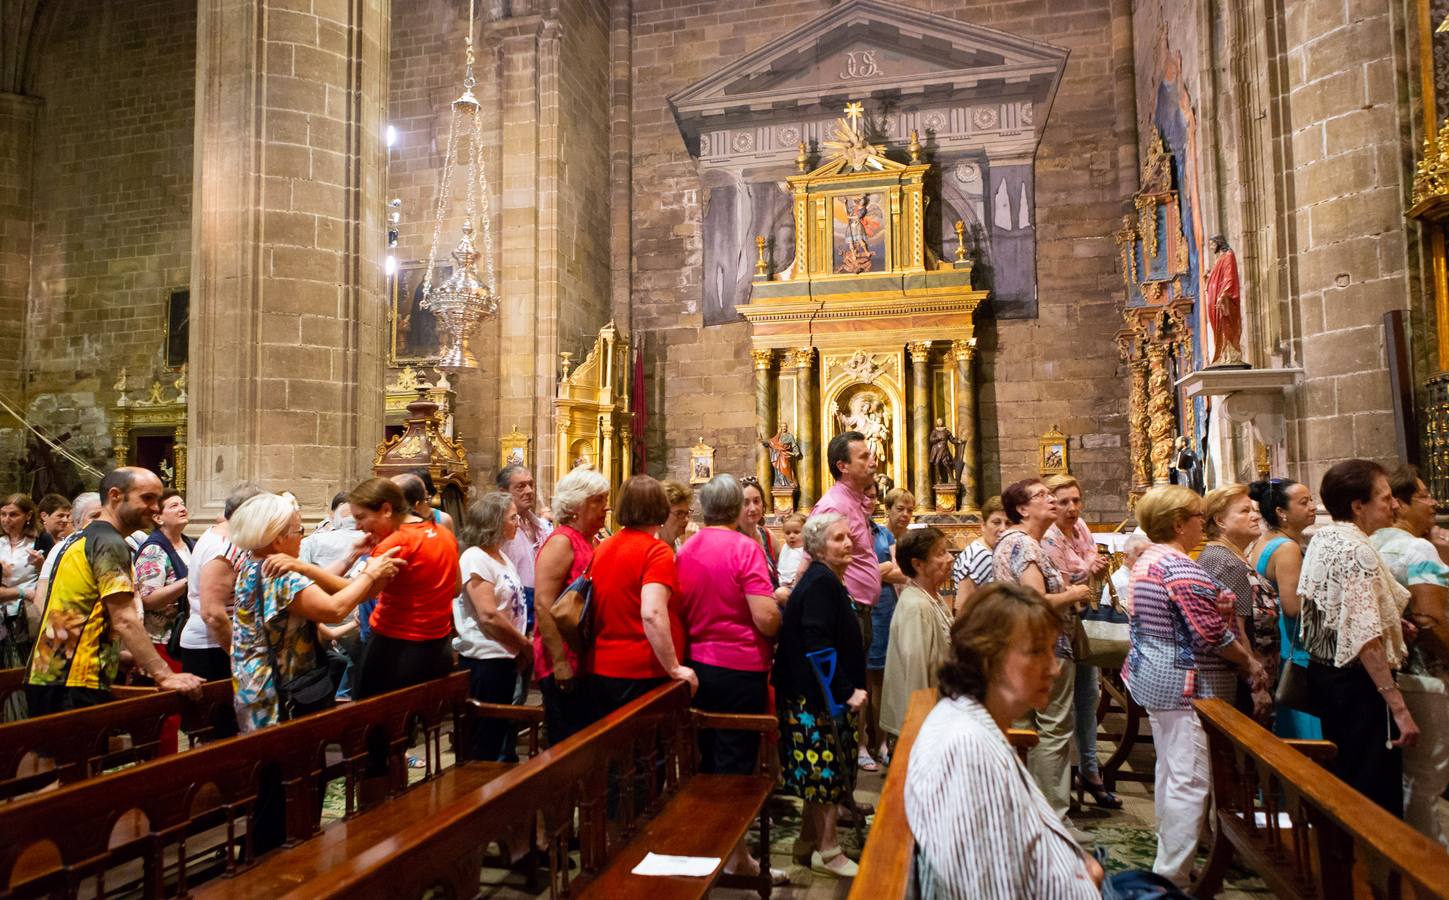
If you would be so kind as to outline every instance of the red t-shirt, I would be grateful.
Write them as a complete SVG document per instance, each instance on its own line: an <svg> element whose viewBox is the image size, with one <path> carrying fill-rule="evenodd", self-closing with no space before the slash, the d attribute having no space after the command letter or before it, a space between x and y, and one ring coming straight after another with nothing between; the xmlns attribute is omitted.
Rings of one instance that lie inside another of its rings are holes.
<svg viewBox="0 0 1449 900"><path fill-rule="evenodd" d="M389 638L418 641L431 640L448 636L452 630L451 603L459 591L460 570L457 543L451 532L434 522L425 521L403 525L373 548L372 555L378 557L394 547L402 548L395 558L408 562L395 575L382 593L370 619L371 629Z"/></svg>
<svg viewBox="0 0 1449 900"><path fill-rule="evenodd" d="M674 553L666 544L648 532L637 528L625 528L601 543L595 551L591 572L594 585L594 619L595 635L589 672L609 677L635 679L667 677L645 635L642 620L642 586L653 583L665 585L670 591L669 611L670 627L677 659L684 660L684 633L678 612Z"/></svg>

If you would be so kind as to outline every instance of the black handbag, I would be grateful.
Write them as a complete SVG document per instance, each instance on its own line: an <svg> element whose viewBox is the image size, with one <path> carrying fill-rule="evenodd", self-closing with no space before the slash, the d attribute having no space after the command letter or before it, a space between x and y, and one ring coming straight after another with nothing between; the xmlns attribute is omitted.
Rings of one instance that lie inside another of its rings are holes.
<svg viewBox="0 0 1449 900"><path fill-rule="evenodd" d="M266 646L277 694L280 717L285 721L328 709L335 705L337 689L346 666L346 660L331 650L322 648L316 634L316 624L309 621L303 626L312 629L314 644L318 645L322 659L318 665L284 683L278 681L280 671L275 650L268 639L263 625L263 640Z"/></svg>
<svg viewBox="0 0 1449 900"><path fill-rule="evenodd" d="M1304 712L1311 712L1309 692L1306 667L1295 665L1289 660L1283 660L1283 666L1275 692L1275 701L1288 708Z"/></svg>

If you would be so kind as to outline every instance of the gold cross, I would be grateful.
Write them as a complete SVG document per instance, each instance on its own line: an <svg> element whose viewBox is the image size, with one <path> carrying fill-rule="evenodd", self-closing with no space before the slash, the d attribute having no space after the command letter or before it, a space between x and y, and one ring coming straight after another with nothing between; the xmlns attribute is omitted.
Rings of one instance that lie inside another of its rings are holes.
<svg viewBox="0 0 1449 900"><path fill-rule="evenodd" d="M850 121L852 128L856 126L857 122L863 115L863 106L859 101L849 103L844 109L845 114Z"/></svg>

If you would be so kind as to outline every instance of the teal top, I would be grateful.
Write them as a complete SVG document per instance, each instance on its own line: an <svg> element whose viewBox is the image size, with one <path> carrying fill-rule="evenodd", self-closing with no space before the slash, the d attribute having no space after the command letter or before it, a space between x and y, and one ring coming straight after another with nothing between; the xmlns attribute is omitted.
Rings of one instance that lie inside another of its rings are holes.
<svg viewBox="0 0 1449 900"><path fill-rule="evenodd" d="M1306 667L1308 663L1308 656L1298 640L1298 617L1290 616L1283 612L1281 604L1281 591L1279 591L1279 609L1278 624L1280 635L1281 658L1286 660L1290 659L1294 664ZM1286 537L1278 537L1269 542L1260 553L1255 567L1258 573L1270 582L1276 591L1278 587L1277 580L1268 574L1267 566L1277 549L1291 540Z"/></svg>

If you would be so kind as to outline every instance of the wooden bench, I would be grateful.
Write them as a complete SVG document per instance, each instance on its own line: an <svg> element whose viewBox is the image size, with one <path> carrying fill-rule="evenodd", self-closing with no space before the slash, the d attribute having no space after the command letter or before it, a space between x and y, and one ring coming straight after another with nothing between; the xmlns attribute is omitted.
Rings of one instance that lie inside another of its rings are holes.
<svg viewBox="0 0 1449 900"><path fill-rule="evenodd" d="M1403 898L1449 897L1449 853L1353 789L1312 760L1332 758L1333 744L1320 741L1283 741L1220 699L1193 701L1208 736L1215 823L1214 839L1202 875L1191 891L1196 897L1216 896L1228 867L1236 858L1254 870L1279 897L1332 899L1364 897Z"/></svg>
<svg viewBox="0 0 1449 900"><path fill-rule="evenodd" d="M768 898L768 819L762 810L777 778L772 756L778 726L772 716L724 716L691 712L687 687L676 682L658 688L424 819L400 816L395 801L366 814L370 839L360 831L330 845L315 840L264 862L252 872L212 886L206 896L274 898L476 896L486 849L493 841L521 847L541 833L549 896L674 898L704 896L714 884L747 885ZM697 728L747 729L762 732L761 767L753 776L696 775ZM709 878L661 878L634 876L631 868L648 852L722 857ZM764 874L751 879L722 876L723 862L758 816ZM581 869L572 879L567 861L571 842L577 842ZM319 853L328 855L323 866L306 861ZM288 871L309 877L285 880Z"/></svg>
<svg viewBox="0 0 1449 900"><path fill-rule="evenodd" d="M903 725L877 807L871 830L859 862L859 873L853 881L849 895L852 900L901 900L914 896L914 865L915 845L905 811L904 792L909 766L910 751L923 723L939 699L938 692L929 688L912 692ZM1023 729L1011 729L1007 738L1024 763L1029 750L1039 742L1037 732Z"/></svg>
<svg viewBox="0 0 1449 900"><path fill-rule="evenodd" d="M208 737L217 712L231 712L232 690L230 679L206 683L199 701L191 701L175 691L161 691L154 688L127 690L115 701L88 708L25 719L0 725L0 802L58 783L63 785L90 778L110 768L155 758L160 747L160 734L168 716L182 715L184 728L194 741Z"/></svg>
<svg viewBox="0 0 1449 900"><path fill-rule="evenodd" d="M490 712L468 700L468 672L457 672L443 679L386 694L114 772L0 806L0 896L77 896L115 890L116 878L131 878L146 897L183 895L197 881L221 872L234 872L254 862L253 813L264 784L278 784L284 808L283 838L289 845L318 834L326 781L341 778L346 818L402 793L408 786L407 752L417 731L424 737L425 781L441 780L444 774L442 736L448 728L460 735L476 715ZM523 712L508 706L508 717L531 718L531 746L535 746L541 710ZM198 872L190 862L199 855L211 861ZM467 741L457 741L457 752L465 758ZM480 779L488 767L477 767Z"/></svg>

